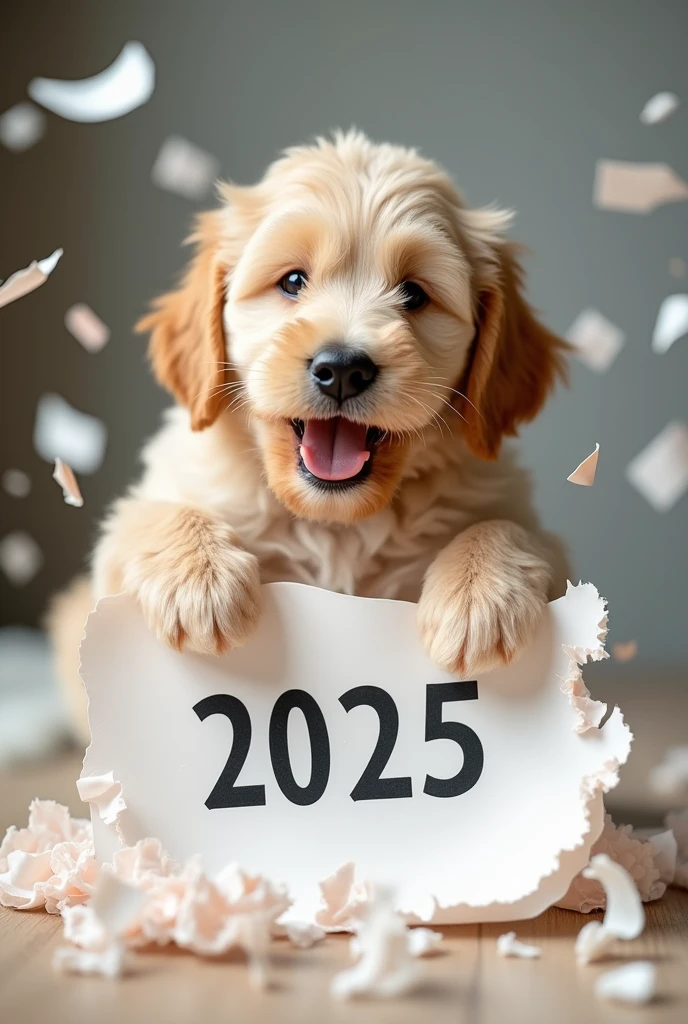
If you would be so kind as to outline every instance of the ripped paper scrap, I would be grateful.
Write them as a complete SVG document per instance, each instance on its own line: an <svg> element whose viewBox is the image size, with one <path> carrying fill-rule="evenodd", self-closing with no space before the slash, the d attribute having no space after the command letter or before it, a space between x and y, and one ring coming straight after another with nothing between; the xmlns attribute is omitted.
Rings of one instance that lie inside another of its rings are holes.
<svg viewBox="0 0 688 1024"><path fill-rule="evenodd" d="M6 148L16 152L24 152L36 144L45 134L46 118L43 112L27 101L23 101L5 111L0 117L0 141Z"/></svg>
<svg viewBox="0 0 688 1024"><path fill-rule="evenodd" d="M77 789L80 799L86 803L94 804L100 817L106 824L114 823L127 806L123 795L121 782L115 781L113 771L100 775L86 775L77 780Z"/></svg>
<svg viewBox="0 0 688 1024"><path fill-rule="evenodd" d="M679 99L673 92L658 92L647 101L640 114L640 120L643 124L650 125L662 122L668 118L679 106Z"/></svg>
<svg viewBox="0 0 688 1024"><path fill-rule="evenodd" d="M607 160L597 161L594 188L594 204L603 209L640 214L649 212L666 203L688 199L688 184L667 165L662 163L641 163Z"/></svg>
<svg viewBox="0 0 688 1024"><path fill-rule="evenodd" d="M637 656L638 650L638 643L634 640L622 642L617 642L612 645L612 653L615 660L619 662L624 663L631 661Z"/></svg>
<svg viewBox="0 0 688 1024"><path fill-rule="evenodd" d="M603 921L589 921L578 933L575 946L576 957L579 963L586 964L603 957L617 939L630 940L637 938L642 932L645 924L645 914L638 891L630 874L622 867L605 854L598 854L592 858L590 864L582 873L585 878L598 880L603 885L606 897L606 909Z"/></svg>
<svg viewBox="0 0 688 1024"><path fill-rule="evenodd" d="M37 103L64 118L78 122L101 122L121 117L147 102L153 93L155 82L155 65L141 42L127 42L113 63L99 74L83 80L71 81L42 78L35 78L28 85L28 95Z"/></svg>
<svg viewBox="0 0 688 1024"><path fill-rule="evenodd" d="M133 957L121 943L113 943L102 950L94 951L83 950L77 947L60 947L54 951L52 962L54 969L66 973L73 973L83 975L98 975L113 979L118 978L127 973L133 968Z"/></svg>
<svg viewBox="0 0 688 1024"><path fill-rule="evenodd" d="M588 689L584 682L580 665L572 658L569 663L569 670L561 685L561 691L568 696L570 703L576 714L574 729L578 734L582 734L591 729L598 729L607 710L606 703L598 701L592 698Z"/></svg>
<svg viewBox="0 0 688 1024"><path fill-rule="evenodd" d="M53 478L63 490L64 502L71 506L78 507L82 507L84 503L78 483L71 467L60 459L56 457Z"/></svg>
<svg viewBox="0 0 688 1024"><path fill-rule="evenodd" d="M651 961L636 961L602 974L595 980L594 987L595 996L599 999L633 1005L642 1005L651 1002L656 992L656 967Z"/></svg>
<svg viewBox="0 0 688 1024"><path fill-rule="evenodd" d="M688 428L684 422L672 421L626 466L626 478L657 512L669 512L688 489Z"/></svg>
<svg viewBox="0 0 688 1024"><path fill-rule="evenodd" d="M16 530L4 536L0 542L0 567L12 585L19 587L27 585L35 576L43 565L43 553L35 540L26 531Z"/></svg>
<svg viewBox="0 0 688 1024"><path fill-rule="evenodd" d="M566 333L566 337L575 350L575 355L593 371L599 373L606 372L617 357L627 340L624 332L597 310L590 308L582 311Z"/></svg>
<svg viewBox="0 0 688 1024"><path fill-rule="evenodd" d="M171 135L164 141L151 171L151 180L158 187L191 200L200 200L207 194L219 173L219 161L212 155L181 136Z"/></svg>
<svg viewBox="0 0 688 1024"><path fill-rule="evenodd" d="M20 499L28 496L32 486L30 477L22 470L10 468L4 471L1 478L3 490L12 497Z"/></svg>
<svg viewBox="0 0 688 1024"><path fill-rule="evenodd" d="M70 307L65 314L65 327L87 352L94 354L100 351L108 342L110 338L110 329L90 307L83 303L77 303Z"/></svg>
<svg viewBox="0 0 688 1024"><path fill-rule="evenodd" d="M497 940L497 953L502 957L513 957L527 959L531 959L540 958L542 951L540 947L522 942L517 938L516 932L512 931L499 936Z"/></svg>
<svg viewBox="0 0 688 1024"><path fill-rule="evenodd" d="M661 763L652 769L649 776L649 785L653 792L661 796L677 800L688 798L688 745L674 746L667 750Z"/></svg>
<svg viewBox="0 0 688 1024"><path fill-rule="evenodd" d="M380 998L391 998L405 994L417 986L421 978L417 962L411 955L409 950L406 925L393 908L394 902L393 894L389 889L378 890L368 906L356 936L355 948L359 959L356 965L336 975L331 984L331 994L338 999L347 999L364 996Z"/></svg>
<svg viewBox="0 0 688 1024"><path fill-rule="evenodd" d="M436 952L441 944L443 939L443 933L435 930L421 927L408 929L407 938L407 945L410 955L414 957L424 957L432 954Z"/></svg>
<svg viewBox="0 0 688 1024"><path fill-rule="evenodd" d="M61 458L77 472L87 474L95 472L103 461L107 439L107 428L101 420L74 408L58 394L48 394L42 395L37 404L33 438L34 448L41 457L49 463Z"/></svg>
<svg viewBox="0 0 688 1024"><path fill-rule="evenodd" d="M0 308L18 299L31 292L45 283L62 256L63 252L61 248L54 251L50 256L38 261L33 261L27 268L14 272L0 287Z"/></svg>
<svg viewBox="0 0 688 1024"><path fill-rule="evenodd" d="M303 949L310 948L324 939L326 935L325 929L316 924L298 921L291 921L283 925L278 922L273 928L273 936L287 938L295 947Z"/></svg>
<svg viewBox="0 0 688 1024"><path fill-rule="evenodd" d="M673 294L664 299L659 310L652 337L652 348L654 352L662 354L668 351L676 341L688 333L688 294Z"/></svg>
<svg viewBox="0 0 688 1024"><path fill-rule="evenodd" d="M315 921L328 932L347 931L355 931L362 916L372 897L372 888L368 882L354 882L355 868L354 862L347 862L331 875L319 882L321 904L315 915Z"/></svg>
<svg viewBox="0 0 688 1024"><path fill-rule="evenodd" d="M567 477L567 481L576 484L584 486L591 486L594 484L600 448L599 443L596 443L595 451L580 463L574 471Z"/></svg>
<svg viewBox="0 0 688 1024"><path fill-rule="evenodd" d="M686 261L679 257L671 257L668 262L668 270L671 276L678 278L684 277L688 269Z"/></svg>

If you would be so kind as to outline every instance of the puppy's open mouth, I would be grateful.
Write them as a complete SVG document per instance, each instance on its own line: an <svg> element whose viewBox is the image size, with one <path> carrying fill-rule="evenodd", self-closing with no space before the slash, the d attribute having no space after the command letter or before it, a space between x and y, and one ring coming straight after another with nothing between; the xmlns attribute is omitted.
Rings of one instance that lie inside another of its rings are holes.
<svg viewBox="0 0 688 1024"><path fill-rule="evenodd" d="M299 469L310 481L323 488L336 489L353 485L365 479L371 473L374 451L384 435L379 428L356 423L340 416L328 419L292 420L291 425L298 439Z"/></svg>

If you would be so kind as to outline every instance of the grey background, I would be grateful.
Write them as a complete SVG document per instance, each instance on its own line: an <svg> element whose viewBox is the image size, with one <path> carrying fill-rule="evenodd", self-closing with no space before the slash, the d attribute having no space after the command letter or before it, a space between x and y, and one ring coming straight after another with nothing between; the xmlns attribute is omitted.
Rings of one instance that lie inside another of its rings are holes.
<svg viewBox="0 0 688 1024"><path fill-rule="evenodd" d="M193 211L191 203L154 188L148 176L160 144L169 133L180 133L219 157L224 175L242 183L255 180L280 148L338 126L357 125L375 138L416 145L448 168L473 205L496 201L519 211L512 235L531 247L529 293L552 327L563 333L583 307L595 306L628 333L628 344L608 373L598 376L574 361L569 391L561 390L522 438L523 459L536 473L538 502L546 523L569 542L578 577L593 580L611 604L612 640L637 639L640 653L632 671L670 670L672 678L686 680L688 664L686 580L688 573L688 498L661 517L624 481L624 466L671 419L687 417L688 345L684 340L661 358L649 350L658 305L667 294L687 287L667 274L669 257L688 257L688 203L669 205L646 217L597 211L591 201L594 166L598 157L666 162L688 179L688 5L684 0L557 3L543 0L420 3L403 0L238 3L233 1L5 2L0 27L0 111L21 100L31 76L86 78L110 64L127 38L142 40L157 64L157 88L149 104L120 120L87 126L49 116L46 138L23 155L0 150L0 278L63 245L63 261L46 287L0 312L1 467L22 467L33 478L33 494L21 502L0 492L1 534L15 528L29 529L44 549L46 564L29 586L15 590L0 578L3 623L35 623L51 593L83 565L99 515L135 473L137 450L168 402L145 368L144 343L130 328L151 297L168 287L186 258L180 247ZM31 444L35 404L42 392L55 390L80 409L102 417L111 431L106 459L98 474L80 479L87 504L81 512L67 507ZM101 354L89 356L63 328L64 311L77 300L89 303L113 329L112 341ZM667 88L685 103L665 124L643 127L637 117L648 97ZM573 487L564 478L597 442L603 447L594 489Z"/></svg>

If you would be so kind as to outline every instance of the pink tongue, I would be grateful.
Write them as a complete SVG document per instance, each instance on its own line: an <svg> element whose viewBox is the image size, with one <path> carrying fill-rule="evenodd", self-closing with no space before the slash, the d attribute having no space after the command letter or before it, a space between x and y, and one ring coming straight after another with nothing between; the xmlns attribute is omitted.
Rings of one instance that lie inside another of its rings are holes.
<svg viewBox="0 0 688 1024"><path fill-rule="evenodd" d="M339 417L327 420L307 420L300 448L301 455L308 470L315 476L323 480L333 481L350 479L358 474L370 456L365 444L367 431L366 426Z"/></svg>

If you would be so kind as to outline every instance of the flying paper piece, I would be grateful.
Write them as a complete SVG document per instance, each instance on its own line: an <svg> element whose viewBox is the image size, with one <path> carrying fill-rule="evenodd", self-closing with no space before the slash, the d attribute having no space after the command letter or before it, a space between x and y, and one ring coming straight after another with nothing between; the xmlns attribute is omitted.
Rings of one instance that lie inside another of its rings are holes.
<svg viewBox="0 0 688 1024"><path fill-rule="evenodd" d="M397 892L397 910L415 925L515 919L536 915L565 894L573 877L588 863L590 849L603 826L602 792L614 786L630 745L630 735L617 708L592 737L576 733L577 710L560 688L572 659L603 659L604 603L591 584L574 587L546 609L533 644L516 663L474 680L458 680L439 671L426 656L417 632L414 604L352 597L289 583L275 583L261 588L261 619L253 639L227 657L208 659L171 651L150 633L138 605L124 596L105 598L90 616L81 650L81 670L88 695L92 740L84 765L84 775L114 774L135 813L127 812L126 835L130 843L153 834L179 864L198 853L211 877L225 866L228 854L265 877L283 879L294 901L287 920L314 921L326 929L354 930L370 893L365 880L387 877ZM218 782L232 743L228 715L237 713L237 701L245 710L252 734L239 785L250 787L238 800ZM352 799L379 740L380 719L394 703L399 732L375 798ZM97 857L107 863L120 847L117 831L92 810ZM437 721L462 723L461 744L422 739L428 708ZM356 645L337 644L337 658L330 657L335 636L357 635ZM502 871L504 834L510 834L510 871ZM161 704L166 708L164 730L158 726ZM348 853L352 862L336 870Z"/></svg>
<svg viewBox="0 0 688 1024"><path fill-rule="evenodd" d="M680 338L688 332L688 294L674 294L665 298L660 307L654 329L652 341L652 350L658 353L664 353Z"/></svg>
<svg viewBox="0 0 688 1024"><path fill-rule="evenodd" d="M357 933L355 947L359 960L355 966L336 975L331 983L331 994L338 999L366 996L391 998L405 994L417 986L421 977L418 966L409 952L406 926L400 916L395 912L393 892L385 889L376 891L375 896L366 909L365 916Z"/></svg>
<svg viewBox="0 0 688 1024"><path fill-rule="evenodd" d="M575 470L567 477L567 481L580 485L587 486L591 486L594 484L600 446L597 442L595 451L579 464Z"/></svg>
<svg viewBox="0 0 688 1024"><path fill-rule="evenodd" d="M41 139L45 131L46 118L42 111L29 102L24 101L17 104L0 115L0 142L7 148L16 152L22 152L32 147Z"/></svg>
<svg viewBox="0 0 688 1024"><path fill-rule="evenodd" d="M667 750L661 763L653 768L650 773L649 780L650 787L657 795L678 800L683 800L688 794L688 745L672 747Z"/></svg>
<svg viewBox="0 0 688 1024"><path fill-rule="evenodd" d="M78 122L101 122L121 117L147 102L153 93L155 82L155 65L141 42L127 42L113 63L103 71L91 78L75 81L35 78L28 85L28 95L37 103L66 119Z"/></svg>
<svg viewBox="0 0 688 1024"><path fill-rule="evenodd" d="M163 143L151 171L151 179L156 186L191 200L200 200L206 195L219 172L219 161L213 156L181 136L172 135L168 137Z"/></svg>
<svg viewBox="0 0 688 1024"><path fill-rule="evenodd" d="M2 486L5 492L9 495L16 498L24 498L31 492L31 479L24 471L16 469L6 469L2 475Z"/></svg>
<svg viewBox="0 0 688 1024"><path fill-rule="evenodd" d="M636 961L602 974L595 980L594 989L595 994L598 999L636 1005L647 1004L653 999L656 989L656 966L650 961Z"/></svg>
<svg viewBox="0 0 688 1024"><path fill-rule="evenodd" d="M668 268L670 275L676 278L680 278L686 275L687 266L685 261L679 257L671 257L668 263Z"/></svg>
<svg viewBox="0 0 688 1024"><path fill-rule="evenodd" d="M409 929L407 935L407 944L409 953L414 957L423 957L436 952L443 939L443 935L441 932L431 929L419 927Z"/></svg>
<svg viewBox="0 0 688 1024"><path fill-rule="evenodd" d="M74 408L57 394L43 394L37 405L33 439L34 446L39 455L49 463L61 458L71 466L74 471L87 474L95 472L101 466L107 440L107 428L100 420Z"/></svg>
<svg viewBox="0 0 688 1024"><path fill-rule="evenodd" d="M626 466L626 477L656 511L667 512L678 502L688 488L688 429L685 424L679 421L672 421Z"/></svg>
<svg viewBox="0 0 688 1024"><path fill-rule="evenodd" d="M84 503L77 480L70 466L58 458L55 461L55 466L53 478L63 490L64 500L66 504L77 507L82 507Z"/></svg>
<svg viewBox="0 0 688 1024"><path fill-rule="evenodd" d="M114 780L114 775L112 771L105 774L82 776L77 782L77 790L82 801L94 804L97 811L103 821L107 824L111 824L116 821L120 813L126 809L127 805L123 796L121 783Z"/></svg>
<svg viewBox="0 0 688 1024"><path fill-rule="evenodd" d="M41 550L35 540L27 532L20 530L16 530L6 535L0 542L0 566L10 582L15 586L24 586L32 580L43 564L43 556Z"/></svg>
<svg viewBox="0 0 688 1024"><path fill-rule="evenodd" d="M660 205L688 198L688 184L673 171L668 165L660 163L641 163L606 160L597 161L594 189L594 204L600 208L639 214L651 212Z"/></svg>
<svg viewBox="0 0 688 1024"><path fill-rule="evenodd" d="M645 914L639 894L633 879L626 870L605 854L598 854L592 858L589 866L582 872L585 878L594 879L602 883L606 896L606 909L603 922L593 920L584 925L578 934L575 946L576 959L583 965L603 957L617 939L630 940L637 938L644 928Z"/></svg>
<svg viewBox="0 0 688 1024"><path fill-rule="evenodd" d="M497 942L497 950L499 955L503 957L514 957L528 959L540 958L542 951L540 947L524 943L517 939L516 933L512 931L498 937Z"/></svg>
<svg viewBox="0 0 688 1024"><path fill-rule="evenodd" d="M0 286L0 308L24 296L45 283L57 264L63 253L63 249L57 249L47 258L37 261L33 261L28 267L13 274Z"/></svg>
<svg viewBox="0 0 688 1024"><path fill-rule="evenodd" d="M638 649L637 642L634 640L624 642L617 642L612 645L612 651L614 659L622 663L631 661L636 657Z"/></svg>
<svg viewBox="0 0 688 1024"><path fill-rule="evenodd" d="M614 361L624 345L626 338L624 332L595 309L586 309L580 313L568 331L566 337L574 348L576 356L592 370L598 373L606 372Z"/></svg>
<svg viewBox="0 0 688 1024"><path fill-rule="evenodd" d="M668 92L659 92L647 101L640 114L640 121L645 124L649 125L658 123L667 119L679 106L679 99L674 93Z"/></svg>
<svg viewBox="0 0 688 1024"><path fill-rule="evenodd" d="M65 325L67 329L80 344L90 353L97 353L106 345L110 338L110 329L87 304L79 303L70 307L65 314Z"/></svg>

